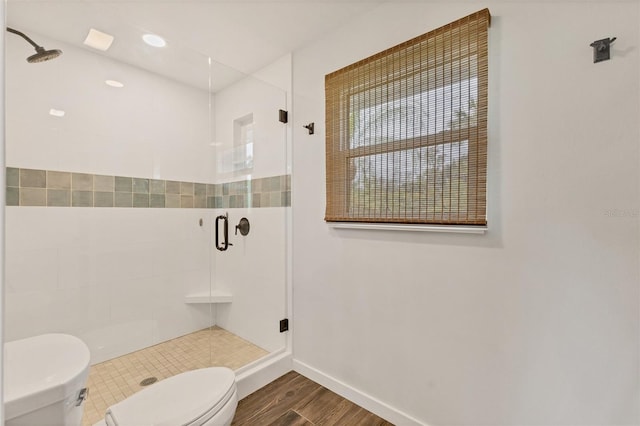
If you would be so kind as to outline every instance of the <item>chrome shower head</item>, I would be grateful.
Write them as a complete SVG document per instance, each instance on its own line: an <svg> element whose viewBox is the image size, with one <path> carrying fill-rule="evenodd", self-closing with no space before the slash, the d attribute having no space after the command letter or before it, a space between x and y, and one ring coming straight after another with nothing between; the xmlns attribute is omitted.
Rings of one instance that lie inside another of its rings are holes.
<svg viewBox="0 0 640 426"><path fill-rule="evenodd" d="M35 63L47 61L56 58L62 54L62 51L57 49L46 50L41 46L38 45L23 33L7 26L6 30L10 32L20 36L23 38L34 47L37 53L28 57L27 60L30 63Z"/></svg>

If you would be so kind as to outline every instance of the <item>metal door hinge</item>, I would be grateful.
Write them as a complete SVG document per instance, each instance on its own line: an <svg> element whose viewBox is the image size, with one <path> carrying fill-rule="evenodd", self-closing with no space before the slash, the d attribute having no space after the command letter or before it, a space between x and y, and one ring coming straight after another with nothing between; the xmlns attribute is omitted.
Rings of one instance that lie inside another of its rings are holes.
<svg viewBox="0 0 640 426"><path fill-rule="evenodd" d="M280 320L280 331L281 333L289 330L289 322L287 318Z"/></svg>

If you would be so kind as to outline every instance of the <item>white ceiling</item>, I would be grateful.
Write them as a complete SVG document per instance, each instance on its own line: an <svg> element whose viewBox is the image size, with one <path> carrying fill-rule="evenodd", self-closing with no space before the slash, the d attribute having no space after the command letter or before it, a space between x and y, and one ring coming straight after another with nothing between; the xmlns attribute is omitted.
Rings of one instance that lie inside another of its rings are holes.
<svg viewBox="0 0 640 426"><path fill-rule="evenodd" d="M38 41L37 36L41 35L85 49L96 51L82 44L91 27L115 36L114 44L104 55L172 78L202 88L208 88L208 56L214 61L212 75L214 90L238 77L236 72L251 73L293 51L376 6L384 0L331 0L323 1L301 0L57 0L7 0L7 25L24 32L47 49L57 48ZM143 44L140 38L147 31L163 36L168 42L168 46L162 49L152 48Z"/></svg>

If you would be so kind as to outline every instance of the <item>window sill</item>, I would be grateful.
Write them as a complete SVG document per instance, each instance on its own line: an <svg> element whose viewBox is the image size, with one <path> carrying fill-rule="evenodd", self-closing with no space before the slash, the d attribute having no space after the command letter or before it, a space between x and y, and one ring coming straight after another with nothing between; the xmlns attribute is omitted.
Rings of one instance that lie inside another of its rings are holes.
<svg viewBox="0 0 640 426"><path fill-rule="evenodd" d="M345 229L383 230L394 231L408 231L431 232L454 233L477 234L485 234L488 230L488 226L464 226L430 225L391 224L369 223L337 222L327 222L327 224L330 228Z"/></svg>

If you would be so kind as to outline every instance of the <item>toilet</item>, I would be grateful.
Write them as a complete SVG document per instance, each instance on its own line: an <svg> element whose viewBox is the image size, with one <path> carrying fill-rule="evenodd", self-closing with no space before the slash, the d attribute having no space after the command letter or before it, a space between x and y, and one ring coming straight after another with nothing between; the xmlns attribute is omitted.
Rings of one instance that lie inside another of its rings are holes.
<svg viewBox="0 0 640 426"><path fill-rule="evenodd" d="M238 400L236 387L235 372L225 367L211 367L181 373L158 382L109 407L106 412L104 419L93 426L226 426L230 425L235 414Z"/></svg>
<svg viewBox="0 0 640 426"><path fill-rule="evenodd" d="M88 378L90 359L90 353L86 344L74 336L54 333L35 336L5 343L4 348L4 408L5 426L80 426L87 392L85 385Z"/></svg>

